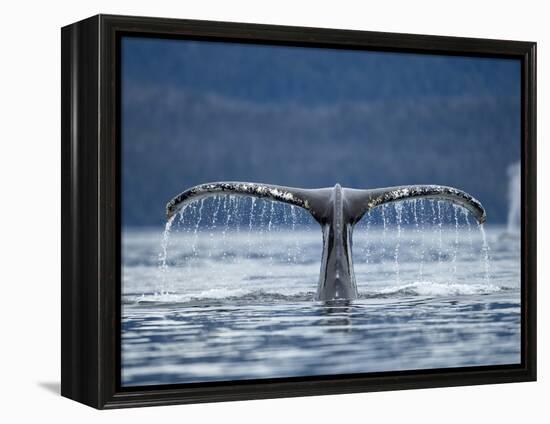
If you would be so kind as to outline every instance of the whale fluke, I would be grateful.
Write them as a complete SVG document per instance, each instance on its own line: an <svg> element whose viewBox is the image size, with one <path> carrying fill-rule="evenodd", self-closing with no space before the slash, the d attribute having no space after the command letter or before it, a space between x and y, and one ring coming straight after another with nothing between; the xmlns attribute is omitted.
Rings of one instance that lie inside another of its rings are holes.
<svg viewBox="0 0 550 424"><path fill-rule="evenodd" d="M191 202L201 198L222 194L252 196L291 204L307 210L322 227L323 239L323 248L319 281L316 296L317 300L325 301L341 299L354 299L358 297L352 261L352 235L354 225L370 210L386 203L418 198L424 198L448 201L465 208L472 213L480 224L486 221L486 213L481 203L468 193L452 187L433 185L411 185L372 189L357 189L343 188L337 183L333 188L305 189L257 183L241 182L214 182L195 186L181 193L167 203L166 214L169 219Z"/></svg>

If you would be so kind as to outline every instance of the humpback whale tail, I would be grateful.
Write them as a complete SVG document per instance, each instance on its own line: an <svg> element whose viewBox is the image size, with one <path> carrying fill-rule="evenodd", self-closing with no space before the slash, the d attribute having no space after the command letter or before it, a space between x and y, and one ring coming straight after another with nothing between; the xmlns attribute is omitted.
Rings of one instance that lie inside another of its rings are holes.
<svg viewBox="0 0 550 424"><path fill-rule="evenodd" d="M323 239L323 247L320 273L316 299L324 301L338 299L353 299L358 297L352 261L352 237L354 225L370 210L383 204L409 199L424 198L450 201L465 208L472 213L480 224L486 221L486 213L481 203L470 195L456 188L434 185L412 185L373 189L358 189L342 188L338 183L332 188L306 189L256 183L240 182L215 182L195 186L181 193L168 202L166 209L167 217L171 218L180 210L193 201L213 195L224 194L251 196L291 204L307 210L322 227Z"/></svg>

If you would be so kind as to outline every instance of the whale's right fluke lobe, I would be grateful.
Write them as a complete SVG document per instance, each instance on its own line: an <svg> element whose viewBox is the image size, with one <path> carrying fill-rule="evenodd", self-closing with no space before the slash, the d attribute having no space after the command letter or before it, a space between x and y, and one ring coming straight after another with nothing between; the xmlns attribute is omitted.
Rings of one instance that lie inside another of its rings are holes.
<svg viewBox="0 0 550 424"><path fill-rule="evenodd" d="M422 198L448 201L458 205L466 209L473 214L480 224L484 223L486 219L486 212L482 205L479 201L469 194L453 187L434 185L409 185L405 186L400 186L368 190L346 189L346 197L349 199L350 219L356 223L367 211L383 204L411 199L417 199Z"/></svg>

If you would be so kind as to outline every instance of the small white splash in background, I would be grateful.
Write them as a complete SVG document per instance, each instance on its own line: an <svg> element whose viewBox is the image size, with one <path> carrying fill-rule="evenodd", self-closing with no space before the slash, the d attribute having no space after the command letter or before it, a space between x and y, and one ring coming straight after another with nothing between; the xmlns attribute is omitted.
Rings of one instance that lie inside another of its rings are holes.
<svg viewBox="0 0 550 424"><path fill-rule="evenodd" d="M509 205L508 208L507 231L510 234L516 234L520 232L521 216L521 167L520 162L509 165L507 170L508 178L508 201Z"/></svg>

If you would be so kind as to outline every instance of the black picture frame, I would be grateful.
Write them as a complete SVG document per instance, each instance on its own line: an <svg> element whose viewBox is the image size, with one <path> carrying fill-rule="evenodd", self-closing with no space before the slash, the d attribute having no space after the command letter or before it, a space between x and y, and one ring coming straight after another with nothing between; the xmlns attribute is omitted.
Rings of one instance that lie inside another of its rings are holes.
<svg viewBox="0 0 550 424"><path fill-rule="evenodd" d="M526 42L265 25L105 15L98 15L65 27L61 31L62 58L61 127L62 163L62 264L61 294L62 298L61 395L96 408L112 408L316 395L419 388L532 381L536 378L536 42ZM522 68L521 129L522 198L521 279L521 364L517 365L421 370L334 376L256 380L131 388L120 388L120 188L120 37L126 34L171 38L200 39L305 46L489 57L506 57L520 59Z"/></svg>

